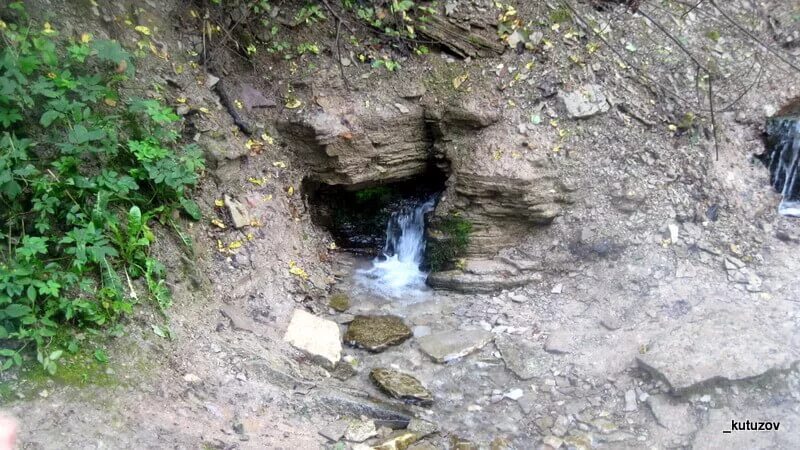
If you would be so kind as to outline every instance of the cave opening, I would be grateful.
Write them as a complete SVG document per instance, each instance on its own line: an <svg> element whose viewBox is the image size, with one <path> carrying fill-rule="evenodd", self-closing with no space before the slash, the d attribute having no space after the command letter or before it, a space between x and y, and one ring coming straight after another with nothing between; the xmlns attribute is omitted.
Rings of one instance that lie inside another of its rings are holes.
<svg viewBox="0 0 800 450"><path fill-rule="evenodd" d="M422 173L399 180L379 181L348 185L342 184L332 185L319 182L307 177L303 182L303 191L307 198L312 220L315 225L323 227L330 232L337 246L343 250L366 256L381 256L387 249L387 237L389 241L388 250L394 254L392 238L392 226L401 226L392 222L405 212L409 215L413 210L422 208L426 202L430 203L424 215L432 210L445 188L445 184L449 176L449 168L440 164L430 163Z"/></svg>

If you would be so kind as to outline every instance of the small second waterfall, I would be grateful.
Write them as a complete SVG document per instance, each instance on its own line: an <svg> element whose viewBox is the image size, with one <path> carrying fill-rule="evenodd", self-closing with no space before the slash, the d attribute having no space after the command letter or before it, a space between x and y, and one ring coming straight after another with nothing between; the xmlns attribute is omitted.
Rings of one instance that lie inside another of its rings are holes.
<svg viewBox="0 0 800 450"><path fill-rule="evenodd" d="M783 195L779 208L779 213L786 216L800 217L800 118L776 118L769 121L767 128L767 153L762 157L770 172L770 180L774 188Z"/></svg>
<svg viewBox="0 0 800 450"><path fill-rule="evenodd" d="M425 214L433 210L436 198L432 197L410 205L405 206L393 213L386 227L386 241L381 255L374 259L371 268L359 271L360 283L388 297L404 298L413 297L421 291L426 289L425 282L427 273L419 269L423 262L425 249Z"/></svg>

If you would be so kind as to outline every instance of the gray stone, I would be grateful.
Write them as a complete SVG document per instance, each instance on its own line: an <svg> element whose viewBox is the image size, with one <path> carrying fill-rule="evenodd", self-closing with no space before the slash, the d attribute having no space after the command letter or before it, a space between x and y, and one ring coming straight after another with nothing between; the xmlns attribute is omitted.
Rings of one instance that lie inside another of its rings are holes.
<svg viewBox="0 0 800 450"><path fill-rule="evenodd" d="M636 394L634 390L629 390L625 392L625 404L624 411L628 412L632 412L638 410Z"/></svg>
<svg viewBox="0 0 800 450"><path fill-rule="evenodd" d="M757 376L770 372L787 370L800 359L796 336L791 328L773 326L772 318L723 310L711 312L706 316L674 327L655 337L647 347L647 352L637 357L638 365L666 380L674 391L682 391L700 384L723 380L740 380Z"/></svg>
<svg viewBox="0 0 800 450"><path fill-rule="evenodd" d="M535 377L542 377L549 372L549 367L552 357L545 352L539 347L529 342L517 337L512 337L504 335L499 335L495 340L495 344L501 354L507 368L513 372L523 380Z"/></svg>
<svg viewBox="0 0 800 450"><path fill-rule="evenodd" d="M319 430L319 434L333 442L339 441L344 435L348 427L348 422L343 420L339 420L330 423L321 429Z"/></svg>
<svg viewBox="0 0 800 450"><path fill-rule="evenodd" d="M246 316L238 309L231 305L223 304L220 308L220 312L227 318L229 319L234 330L248 331L257 334L257 326L253 320Z"/></svg>
<svg viewBox="0 0 800 450"><path fill-rule="evenodd" d="M571 352L570 345L572 341L570 333L564 332L555 332L549 336L545 343L544 348L546 352L557 354L565 354Z"/></svg>
<svg viewBox="0 0 800 450"><path fill-rule="evenodd" d="M241 89L240 96L245 107L249 110L256 108L273 107L277 105L274 99L267 98L263 93L248 84L244 84Z"/></svg>
<svg viewBox="0 0 800 450"><path fill-rule="evenodd" d="M658 424L674 433L681 435L688 435L693 433L697 430L695 424L692 419L691 410L689 405L669 398L663 395L655 395L647 398L647 404Z"/></svg>
<svg viewBox="0 0 800 450"><path fill-rule="evenodd" d="M235 228L239 229L250 225L251 219L248 211L241 202L226 194L224 197L224 202L229 212L232 221Z"/></svg>
<svg viewBox="0 0 800 450"><path fill-rule="evenodd" d="M572 92L559 91L559 96L563 102L568 114L572 118L587 118L602 113L606 112L611 108L600 86L593 84L587 84Z"/></svg>
<svg viewBox="0 0 800 450"><path fill-rule="evenodd" d="M412 418L407 427L408 431L415 433L422 437L435 433L439 431L439 427L434 423L424 420L416 418Z"/></svg>
<svg viewBox="0 0 800 450"><path fill-rule="evenodd" d="M208 90L214 88L219 81L220 79L217 77L209 73L206 73L206 77L205 86Z"/></svg>
<svg viewBox="0 0 800 450"><path fill-rule="evenodd" d="M448 362L467 355L483 347L493 339L493 334L482 330L452 330L422 337L418 339L421 350L437 362Z"/></svg>
<svg viewBox="0 0 800 450"><path fill-rule="evenodd" d="M339 327L335 322L318 317L301 309L295 309L285 335L284 340L296 348L308 354L327 367L332 369L341 358L341 347Z"/></svg>
<svg viewBox="0 0 800 450"><path fill-rule="evenodd" d="M605 328L610 331L614 331L621 328L621 324L619 320L612 316L605 316L600 320L600 324Z"/></svg>

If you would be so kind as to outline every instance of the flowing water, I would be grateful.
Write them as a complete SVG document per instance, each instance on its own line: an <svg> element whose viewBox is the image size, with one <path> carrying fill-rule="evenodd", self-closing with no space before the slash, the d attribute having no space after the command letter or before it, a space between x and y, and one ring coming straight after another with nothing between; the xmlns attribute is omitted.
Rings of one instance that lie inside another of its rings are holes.
<svg viewBox="0 0 800 450"><path fill-rule="evenodd" d="M800 119L794 118L778 118L770 121L767 128L768 140L768 151L763 160L770 170L770 180L774 188L782 194L782 200L779 206L779 213L786 216L800 217L800 167Z"/></svg>
<svg viewBox="0 0 800 450"><path fill-rule="evenodd" d="M425 214L434 209L436 197L431 197L417 203L404 207L392 214L386 228L386 241L381 255L373 260L370 268L359 270L356 274L356 279L359 284L386 297L413 300L428 291L425 282L427 273L420 269L424 257L425 247L425 227L424 220Z"/></svg>

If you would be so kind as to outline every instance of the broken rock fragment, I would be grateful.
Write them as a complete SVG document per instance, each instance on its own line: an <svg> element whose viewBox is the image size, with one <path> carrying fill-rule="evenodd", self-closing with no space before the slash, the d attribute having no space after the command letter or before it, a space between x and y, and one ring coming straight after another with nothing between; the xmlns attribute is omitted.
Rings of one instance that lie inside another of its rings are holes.
<svg viewBox="0 0 800 450"><path fill-rule="evenodd" d="M571 92L560 91L559 96L563 102L570 118L587 118L598 114L606 112L611 108L600 86L595 84L587 84Z"/></svg>
<svg viewBox="0 0 800 450"><path fill-rule="evenodd" d="M226 194L224 197L224 203L227 208L234 226L237 230L251 224L251 220L249 212L245 206L236 199Z"/></svg>

